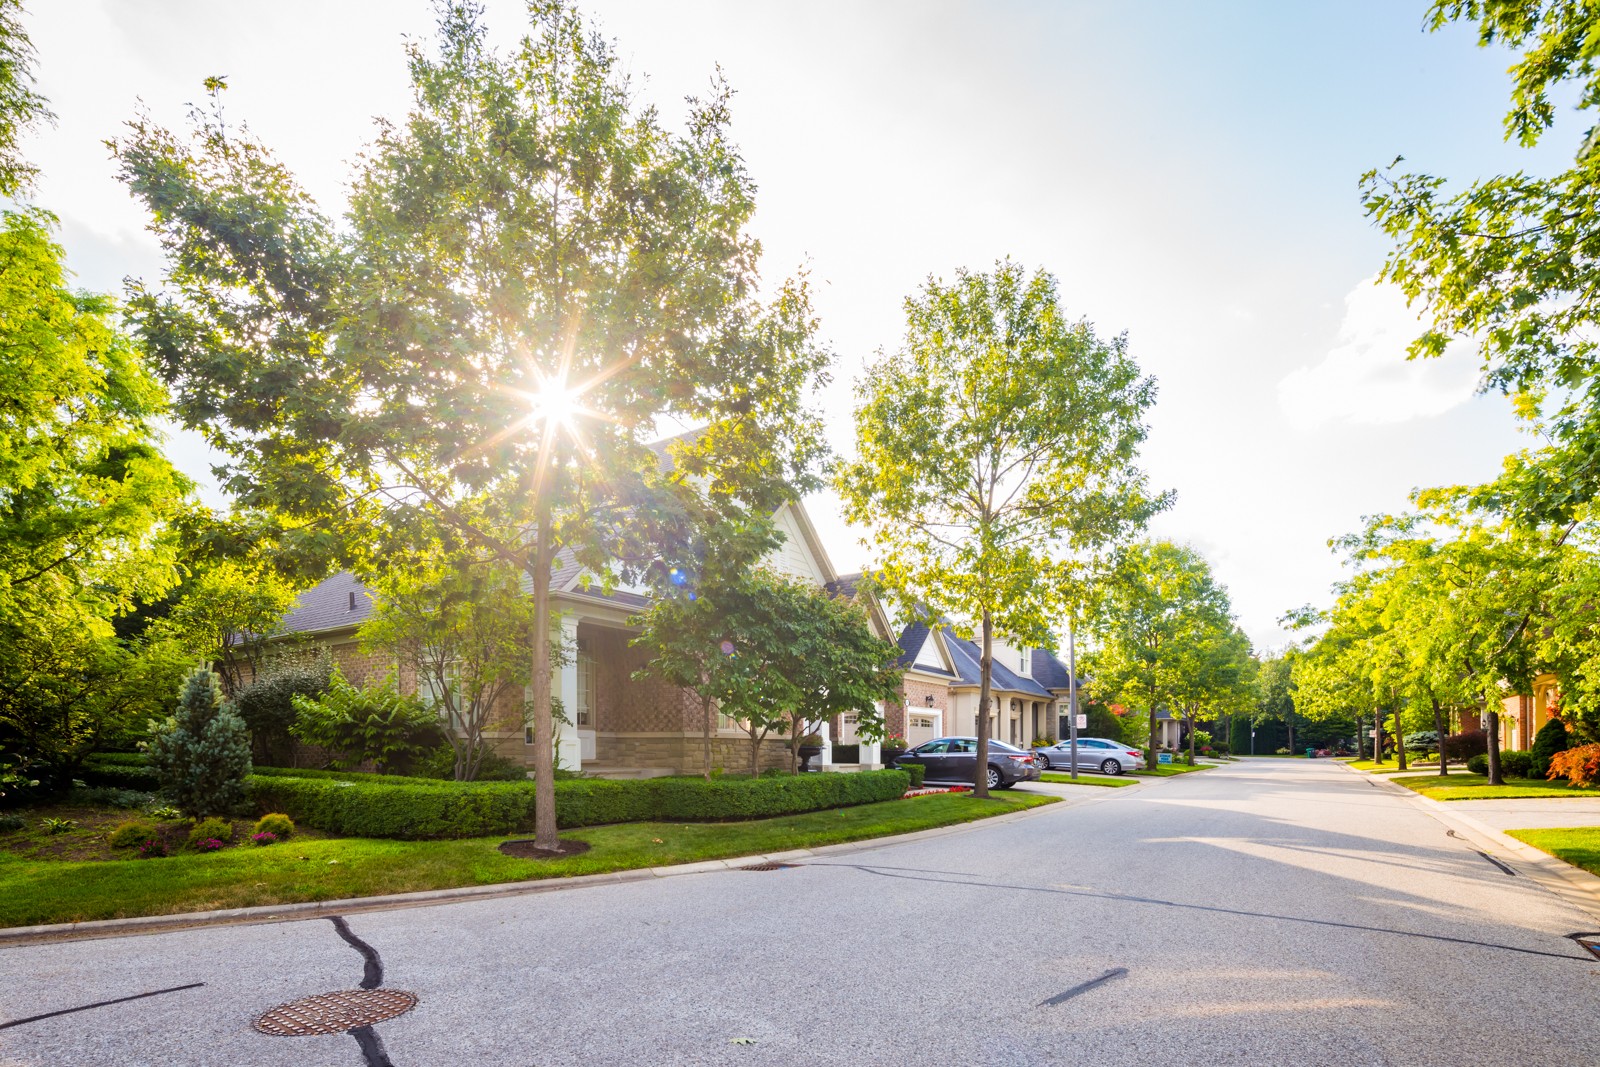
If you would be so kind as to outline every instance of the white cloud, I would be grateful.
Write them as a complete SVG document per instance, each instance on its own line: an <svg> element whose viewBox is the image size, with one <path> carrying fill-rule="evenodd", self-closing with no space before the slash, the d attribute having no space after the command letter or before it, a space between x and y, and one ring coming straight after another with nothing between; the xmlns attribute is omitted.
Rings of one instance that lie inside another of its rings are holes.
<svg viewBox="0 0 1600 1067"><path fill-rule="evenodd" d="M1398 288L1367 278L1345 296L1345 311L1334 348L1317 364L1295 370L1278 384L1279 405L1292 422L1305 428L1337 421L1372 424L1392 424L1440 414L1467 401L1473 394L1479 379L1475 356L1466 345L1454 344L1438 359L1406 360L1406 347L1424 328Z"/></svg>

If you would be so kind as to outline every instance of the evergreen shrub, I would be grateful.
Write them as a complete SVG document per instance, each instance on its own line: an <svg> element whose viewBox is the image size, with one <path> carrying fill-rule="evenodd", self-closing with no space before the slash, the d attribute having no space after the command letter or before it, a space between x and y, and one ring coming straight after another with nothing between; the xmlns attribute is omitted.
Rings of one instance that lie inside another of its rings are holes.
<svg viewBox="0 0 1600 1067"><path fill-rule="evenodd" d="M161 789L186 815L205 816L233 811L246 797L244 781L252 770L248 732L242 719L222 700L218 676L204 667L192 673L184 684L177 714L162 723L152 723L152 740L148 743L149 765L156 774Z"/></svg>
<svg viewBox="0 0 1600 1067"><path fill-rule="evenodd" d="M1557 753L1567 750L1570 746L1570 737L1564 722L1558 718L1550 718L1536 733L1530 753L1529 777L1543 779L1549 777L1549 767L1551 758Z"/></svg>

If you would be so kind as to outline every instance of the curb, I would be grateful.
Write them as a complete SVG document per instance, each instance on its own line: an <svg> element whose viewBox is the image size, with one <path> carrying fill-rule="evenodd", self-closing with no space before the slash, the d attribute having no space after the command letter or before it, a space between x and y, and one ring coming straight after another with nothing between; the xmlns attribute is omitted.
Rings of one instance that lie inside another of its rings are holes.
<svg viewBox="0 0 1600 1067"><path fill-rule="evenodd" d="M1057 807L1096 802L1110 797L1086 797L1081 800L1059 797L1057 801L1023 810L907 833L782 852L603 873L325 901L316 901L220 910L0 929L0 949L19 945L155 933L204 926L298 921L335 915L534 894L739 869L761 863L787 863L820 856L859 851L964 832L1043 814Z"/></svg>
<svg viewBox="0 0 1600 1067"><path fill-rule="evenodd" d="M1498 850L1517 860L1519 869L1531 882L1552 893L1600 923L1600 878L1557 857L1518 840L1458 810L1455 805L1472 801L1446 803L1424 796L1389 779L1346 767L1351 773L1365 777L1381 790L1394 794L1453 830L1462 831L1469 841L1492 851Z"/></svg>

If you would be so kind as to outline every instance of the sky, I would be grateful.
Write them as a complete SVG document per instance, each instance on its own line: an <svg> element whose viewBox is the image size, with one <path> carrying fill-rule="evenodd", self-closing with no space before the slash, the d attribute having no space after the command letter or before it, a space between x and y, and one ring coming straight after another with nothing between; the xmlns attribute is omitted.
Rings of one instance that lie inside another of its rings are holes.
<svg viewBox="0 0 1600 1067"><path fill-rule="evenodd" d="M1413 488L1488 480L1508 452L1527 445L1502 397L1476 395L1477 363L1460 343L1440 361L1406 362L1405 345L1420 329L1399 294L1374 282L1390 246L1362 214L1357 179L1403 153L1408 167L1465 180L1513 169L1548 172L1565 164L1585 127L1569 117L1534 151L1504 143L1508 54L1479 48L1470 26L1423 33L1423 0L1027 2L808 2L590 0L582 9L624 56L637 93L673 124L719 66L735 90L733 132L759 190L755 221L769 283L805 269L814 283L822 337L838 356L833 382L819 401L835 451L850 451L852 385L873 355L900 342L904 299L928 278L1011 258L1056 275L1066 308L1107 336L1126 333L1131 354L1160 384L1142 460L1154 488L1176 490L1176 505L1153 521L1150 533L1195 545L1228 588L1241 625L1261 650L1291 640L1277 620L1302 603L1324 604L1343 570L1327 539L1360 527L1362 516L1403 509ZM402 42L430 38L435 16L427 0L283 0L270 6L193 0L30 0L26 24L39 54L38 81L59 120L27 146L44 173L34 201L58 214L69 264L83 288L120 292L125 277L159 281L163 260L141 210L119 183L105 142L141 111L180 128L207 75L227 76L227 120L248 123L330 213L341 211L351 162L372 135L375 116L402 117L409 99ZM871 561L829 493L806 500L835 566L845 572ZM520 1L486 4L494 36L509 47L527 25ZM206 480L208 460L194 437L178 434L171 445L180 466Z"/></svg>

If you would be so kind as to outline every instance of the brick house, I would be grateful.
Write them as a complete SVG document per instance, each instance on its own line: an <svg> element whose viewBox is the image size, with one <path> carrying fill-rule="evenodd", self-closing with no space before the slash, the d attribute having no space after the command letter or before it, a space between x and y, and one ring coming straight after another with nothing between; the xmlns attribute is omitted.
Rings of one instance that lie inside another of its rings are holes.
<svg viewBox="0 0 1600 1067"><path fill-rule="evenodd" d="M606 593L569 555L559 559L552 583L552 614L557 620L567 662L556 669L553 690L573 722L558 726L558 759L563 767L609 777L639 777L699 771L702 764L702 717L700 701L692 692L637 673L648 664L647 653L630 643L637 630L628 620L651 603L641 589L615 588ZM329 649L336 665L356 685L377 682L398 672L395 662L361 651L355 633L373 612L370 593L353 574L341 572L303 593L284 623L289 633ZM894 639L888 619L874 598L858 585L859 575L838 575L801 503L790 503L775 515L782 543L762 562L779 573L824 587L861 602L873 628L885 641ZM532 764L532 729L522 724L522 694L513 694L487 734L499 754ZM713 765L743 770L749 763L749 736L732 721L720 717L713 739ZM762 743L762 766L788 766L786 739L776 735ZM834 723L829 735L836 740L854 724ZM415 679L399 677L401 689L415 692Z"/></svg>

